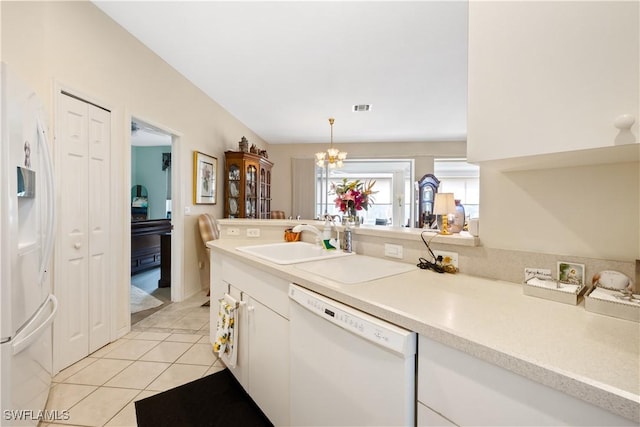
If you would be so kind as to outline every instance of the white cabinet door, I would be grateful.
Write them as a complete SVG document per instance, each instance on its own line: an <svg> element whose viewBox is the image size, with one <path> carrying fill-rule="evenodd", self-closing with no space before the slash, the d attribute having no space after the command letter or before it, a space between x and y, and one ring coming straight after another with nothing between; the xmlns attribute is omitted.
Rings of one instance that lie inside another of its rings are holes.
<svg viewBox="0 0 640 427"><path fill-rule="evenodd" d="M280 278L250 267L237 260L212 251L211 256L211 342L215 341L215 330L218 308L217 302L227 291L237 300L243 300L238 317L238 358L236 367L228 368L274 425L289 425L289 353L288 294L288 282Z"/></svg>
<svg viewBox="0 0 640 427"><path fill-rule="evenodd" d="M108 343L110 338L109 309L111 280L109 260L110 211L109 207L110 193L109 175L110 113L97 107L61 93L59 99L59 128L56 141L58 153L56 166L60 201L59 206L58 240L56 244L54 292L59 301L59 309L54 325L54 371L58 371L68 366Z"/></svg>
<svg viewBox="0 0 640 427"><path fill-rule="evenodd" d="M605 410L551 388L538 383L420 335L419 340L418 375L418 401L460 426L490 425L495 426L523 426L527 425L546 426L575 425L593 426L633 425L632 420L627 420Z"/></svg>
<svg viewBox="0 0 640 427"><path fill-rule="evenodd" d="M247 305L248 316L249 338L248 348L249 352L249 393L253 399L263 411L274 425L279 426L289 425L289 329L288 320L273 311L253 298L249 298Z"/></svg>
<svg viewBox="0 0 640 427"><path fill-rule="evenodd" d="M621 114L631 114L637 119L632 131L638 141L640 74L639 63L640 15L638 1L528 2L519 1L487 2L469 2L469 82L467 159L473 162L614 146L620 134L613 121Z"/></svg>
<svg viewBox="0 0 640 427"><path fill-rule="evenodd" d="M456 425L429 408L425 405L419 402L417 404L417 427L455 427Z"/></svg>

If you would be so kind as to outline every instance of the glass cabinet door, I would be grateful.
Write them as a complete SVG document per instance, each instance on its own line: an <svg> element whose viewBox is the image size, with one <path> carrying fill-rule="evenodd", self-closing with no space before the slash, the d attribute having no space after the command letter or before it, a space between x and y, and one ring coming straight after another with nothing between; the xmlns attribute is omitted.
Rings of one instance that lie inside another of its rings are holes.
<svg viewBox="0 0 640 427"><path fill-rule="evenodd" d="M257 194L258 189L257 187L258 183L257 181L258 177L257 168L255 165L251 164L246 167L245 194L245 218L256 218Z"/></svg>
<svg viewBox="0 0 640 427"><path fill-rule="evenodd" d="M240 167L235 164L231 164L228 169L228 193L227 204L228 202L227 210L229 214L229 218L235 218L239 217L239 213L240 190Z"/></svg>
<svg viewBox="0 0 640 427"><path fill-rule="evenodd" d="M271 205L270 207L271 197L271 187L270 183L271 179L271 171L261 167L260 174L260 218L265 219L269 219L270 217Z"/></svg>

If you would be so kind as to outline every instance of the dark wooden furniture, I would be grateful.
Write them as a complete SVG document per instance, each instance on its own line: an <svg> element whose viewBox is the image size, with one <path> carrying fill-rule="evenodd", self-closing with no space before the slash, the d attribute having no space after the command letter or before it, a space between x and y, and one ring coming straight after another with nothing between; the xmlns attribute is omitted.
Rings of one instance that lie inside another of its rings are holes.
<svg viewBox="0 0 640 427"><path fill-rule="evenodd" d="M432 174L426 174L418 181L419 195L419 202L418 209L419 207L417 226L419 228L431 228L432 225L436 218L436 217L433 213L435 194L437 193L440 181Z"/></svg>
<svg viewBox="0 0 640 427"><path fill-rule="evenodd" d="M225 187L224 216L228 218L252 218L269 219L271 214L271 171L273 163L258 154L242 152L226 151L225 156Z"/></svg>
<svg viewBox="0 0 640 427"><path fill-rule="evenodd" d="M170 266L171 262L170 249L170 244L171 222L167 219L137 221L131 222L131 274L133 275L142 271L160 266L161 268L161 276L163 270L168 268L169 276L164 280L161 278L164 286L170 286ZM169 235L168 245L169 251L166 250L167 243L165 241L165 250L161 252L162 246L161 242L162 236Z"/></svg>
<svg viewBox="0 0 640 427"><path fill-rule="evenodd" d="M169 287L171 284L171 232L167 233L160 234L160 278L157 285L161 288L165 287Z"/></svg>

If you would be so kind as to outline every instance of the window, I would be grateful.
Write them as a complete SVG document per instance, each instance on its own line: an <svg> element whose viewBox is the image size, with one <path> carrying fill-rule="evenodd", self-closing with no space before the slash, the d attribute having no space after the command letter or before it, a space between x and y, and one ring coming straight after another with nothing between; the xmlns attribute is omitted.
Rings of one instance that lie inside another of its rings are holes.
<svg viewBox="0 0 640 427"><path fill-rule="evenodd" d="M362 217L364 225L392 225L401 226L412 223L413 189L412 183L413 169L413 159L362 159L360 160L346 160L344 166L339 169L329 169L316 167L316 217L321 217L326 213L334 215L344 215L335 206L334 201L335 197L331 192L331 184L341 184L344 177L349 181L360 180L365 182L376 180L373 190L377 192L373 195L374 203L367 211L362 210L357 213ZM325 176L328 170L329 176Z"/></svg>
<svg viewBox="0 0 640 427"><path fill-rule="evenodd" d="M479 218L479 167L466 162L466 159L434 159L434 175L441 181L437 192L446 193L454 193L454 198L460 200L460 202L465 208L465 214L467 218Z"/></svg>

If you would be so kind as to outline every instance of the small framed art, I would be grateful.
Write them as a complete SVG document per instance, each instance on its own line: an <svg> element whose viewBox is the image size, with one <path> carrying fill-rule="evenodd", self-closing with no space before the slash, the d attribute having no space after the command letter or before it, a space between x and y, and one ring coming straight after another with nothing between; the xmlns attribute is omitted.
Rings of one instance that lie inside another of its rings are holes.
<svg viewBox="0 0 640 427"><path fill-rule="evenodd" d="M205 154L194 150L193 179L193 192L194 204L216 204L216 192L217 158Z"/></svg>
<svg viewBox="0 0 640 427"><path fill-rule="evenodd" d="M558 261L557 266L557 277L559 282L564 283L572 284L581 287L585 285L585 268L584 264L570 263L571 262Z"/></svg>

